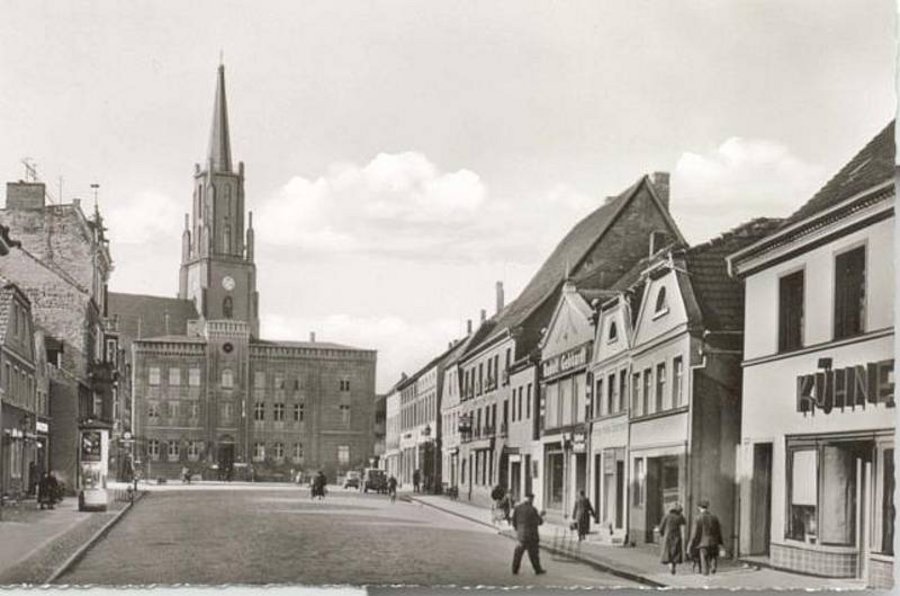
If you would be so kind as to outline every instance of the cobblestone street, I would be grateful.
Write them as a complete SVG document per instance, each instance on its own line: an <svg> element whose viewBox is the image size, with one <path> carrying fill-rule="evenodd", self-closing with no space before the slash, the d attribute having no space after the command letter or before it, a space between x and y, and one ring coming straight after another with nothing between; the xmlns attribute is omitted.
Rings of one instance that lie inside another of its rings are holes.
<svg viewBox="0 0 900 596"><path fill-rule="evenodd" d="M247 491L195 486L183 491L173 488L150 493L69 572L58 579L58 584L220 584L229 583L374 584L592 586L636 586L622 579L601 573L586 565L541 554L549 574L535 577L526 559L519 577L511 575L510 564L514 542L485 527L418 504L399 501L393 504L384 496L332 489L325 501L312 501L306 488L248 487Z"/></svg>

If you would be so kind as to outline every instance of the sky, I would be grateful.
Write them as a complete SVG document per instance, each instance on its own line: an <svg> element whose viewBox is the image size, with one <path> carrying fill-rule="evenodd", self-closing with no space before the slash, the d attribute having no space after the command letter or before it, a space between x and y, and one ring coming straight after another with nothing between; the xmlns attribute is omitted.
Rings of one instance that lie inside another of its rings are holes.
<svg viewBox="0 0 900 596"><path fill-rule="evenodd" d="M508 302L516 295L573 224L647 172L671 172L671 212L689 243L702 242L755 216L785 216L802 204L894 117L895 5L891 0L684 0L454 1L155 2L6 0L0 26L0 171L9 182L24 177L23 158L31 159L55 200L93 200L92 182L109 229L114 266L111 291L176 295L183 216L190 204L193 165L206 157L219 55L225 63L233 158L246 162L246 207L254 212L262 334L265 338L331 341L378 350L377 389L384 392L405 372L413 373L465 331L465 321L495 310L495 281L503 281Z"/></svg>

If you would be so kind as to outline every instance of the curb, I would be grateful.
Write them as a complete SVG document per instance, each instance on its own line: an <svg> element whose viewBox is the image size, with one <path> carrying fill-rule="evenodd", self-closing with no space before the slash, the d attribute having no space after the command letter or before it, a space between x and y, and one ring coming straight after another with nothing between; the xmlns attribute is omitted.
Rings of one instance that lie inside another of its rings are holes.
<svg viewBox="0 0 900 596"><path fill-rule="evenodd" d="M658 582L642 575L618 569L595 559L583 556L576 556L569 552L541 543L540 548L548 553L576 560L600 571L650 587L659 588L669 588L673 586ZM415 502L455 516L496 530L494 525L442 507L436 504L420 500L414 497L406 497L411 502ZM515 541L515 537L500 530L499 535Z"/></svg>
<svg viewBox="0 0 900 596"><path fill-rule="evenodd" d="M141 491L134 501L130 502L83 544L50 575L43 583L44 586L51 584L68 571L79 561L86 555L88 550L98 541L109 532L112 528L137 502L141 500L146 493Z"/></svg>

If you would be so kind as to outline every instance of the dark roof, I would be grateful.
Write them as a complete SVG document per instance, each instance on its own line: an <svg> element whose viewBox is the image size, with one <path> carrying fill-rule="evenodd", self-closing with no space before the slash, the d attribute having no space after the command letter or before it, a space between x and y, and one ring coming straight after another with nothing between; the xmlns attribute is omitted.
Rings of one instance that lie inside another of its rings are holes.
<svg viewBox="0 0 900 596"><path fill-rule="evenodd" d="M118 318L118 329L126 343L132 340L158 337L183 335L187 333L187 321L200 318L191 300L135 294L109 292L107 302L108 316ZM166 323L166 315L168 315L168 329Z"/></svg>
<svg viewBox="0 0 900 596"><path fill-rule="evenodd" d="M742 281L728 275L726 260L727 256L753 243L770 234L781 225L782 220L774 218L757 218L739 226L710 241L684 250L684 258L690 283L702 315L704 327L708 329L725 330L742 330L744 314L744 294Z"/></svg>
<svg viewBox="0 0 900 596"><path fill-rule="evenodd" d="M498 333L521 325L560 288L568 273L576 270L615 221L619 213L638 192L642 185L646 185L652 197L656 197L653 185L648 176L644 175L628 188L617 196L611 197L601 206L577 223L561 241L515 300L508 305L490 320L494 323L494 332L485 337L489 339ZM603 287L601 282L583 276L574 280L578 287L598 289ZM673 229L677 233L677 227L665 208L660 206L661 210L670 221ZM481 341L472 343L474 347Z"/></svg>
<svg viewBox="0 0 900 596"><path fill-rule="evenodd" d="M810 216L825 210L867 189L893 179L895 164L895 140L894 136L895 124L893 120L805 204L798 210L783 221L782 227L788 226Z"/></svg>

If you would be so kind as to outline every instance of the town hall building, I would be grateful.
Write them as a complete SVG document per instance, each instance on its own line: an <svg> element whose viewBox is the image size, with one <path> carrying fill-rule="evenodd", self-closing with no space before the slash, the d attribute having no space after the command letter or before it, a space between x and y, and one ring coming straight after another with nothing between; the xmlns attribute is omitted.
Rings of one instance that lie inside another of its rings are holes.
<svg viewBox="0 0 900 596"><path fill-rule="evenodd" d="M335 473L367 466L373 451L376 351L317 341L313 334L308 342L278 342L261 340L252 213L245 211L244 163L232 164L223 66L219 66L212 128L206 164L195 166L191 212L185 216L178 297L170 298L118 293L109 293L109 314L132 361L134 411L135 465L146 477L179 477L184 471L207 478L281 480L323 469L333 482Z"/></svg>

